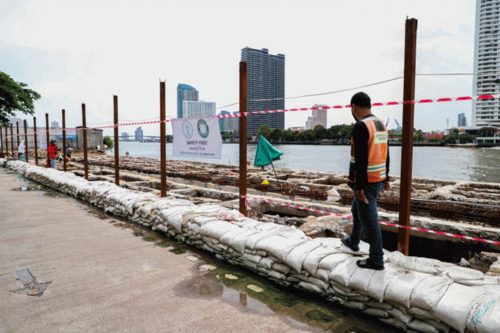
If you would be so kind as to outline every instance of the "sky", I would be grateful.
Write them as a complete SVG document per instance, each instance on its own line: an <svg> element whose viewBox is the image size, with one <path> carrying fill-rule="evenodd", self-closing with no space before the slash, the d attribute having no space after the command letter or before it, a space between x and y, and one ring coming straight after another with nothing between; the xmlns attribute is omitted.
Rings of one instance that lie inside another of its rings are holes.
<svg viewBox="0 0 500 333"><path fill-rule="evenodd" d="M403 68L405 18L418 18L417 45L417 73L473 73L475 0L256 0L250 1L228 0L139 0L0 0L0 69L19 81L26 83L43 96L36 104L36 115L41 123L47 111L51 120L61 121L61 108L66 110L68 127L81 125L81 103L86 103L88 124L95 125L112 123L113 115L112 94L119 97L120 121L159 119L159 80L166 80L167 116L176 117L176 87L178 83L186 83L198 88L201 99L216 102L218 107L238 101L238 69L242 47L267 48L271 54L285 53L285 85L286 97L345 89L402 76ZM446 129L447 125L456 126L458 113L464 112L470 124L471 102L454 102L439 104L416 105L415 127L426 131ZM472 76L418 76L416 82L416 99L472 95ZM286 100L286 107L310 107L316 104L347 104L357 89L348 92L308 98ZM403 79L364 89L375 101L403 100ZM396 127L394 120L402 121L402 110L400 106L374 108L375 114L389 123L389 128ZM328 112L328 126L353 122L349 108ZM285 114L285 127L304 126L310 111ZM159 125L143 126L146 135L157 135ZM136 126L119 129L133 134ZM238 110L236 106L227 109L231 111Z"/></svg>

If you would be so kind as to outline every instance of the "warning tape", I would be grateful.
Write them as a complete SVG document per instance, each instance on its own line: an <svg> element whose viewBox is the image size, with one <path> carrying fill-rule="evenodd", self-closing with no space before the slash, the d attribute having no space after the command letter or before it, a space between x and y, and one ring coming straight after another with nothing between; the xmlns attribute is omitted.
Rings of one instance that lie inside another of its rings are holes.
<svg viewBox="0 0 500 333"><path fill-rule="evenodd" d="M406 226L395 223L379 220L379 224L384 225L389 227L393 227L415 231L439 235L448 237L485 243L495 245L500 245L500 241L489 240L484 238L476 237L441 231L433 230L421 227L410 226ZM308 207L302 205L298 205L283 201L279 201L266 199L256 199L245 196L244 195L247 208L252 208L250 203L253 199L253 201L258 200L266 203L278 205L285 207L293 208L308 211L327 216L332 215L349 219L353 218L351 214L344 214L321 210Z"/></svg>
<svg viewBox="0 0 500 333"><path fill-rule="evenodd" d="M407 105L438 103L455 102L479 100L485 100L500 99L500 94L485 94L481 95L473 96L445 97L436 98L432 99L428 98L416 100L397 101L377 102L372 103L372 107ZM242 116L246 116L292 112L309 111L326 110L343 109L350 108L352 105L336 104L338 105L324 106L303 107L297 108L263 110L251 111L240 113L235 113L223 115L212 116L220 119L233 118L239 118ZM102 129L129 126L143 125L158 124L162 122L159 120L145 120L147 121L127 122L116 124L112 124L98 125L89 127L87 128ZM163 122L168 123L172 119L168 119ZM75 128L66 128L70 130Z"/></svg>

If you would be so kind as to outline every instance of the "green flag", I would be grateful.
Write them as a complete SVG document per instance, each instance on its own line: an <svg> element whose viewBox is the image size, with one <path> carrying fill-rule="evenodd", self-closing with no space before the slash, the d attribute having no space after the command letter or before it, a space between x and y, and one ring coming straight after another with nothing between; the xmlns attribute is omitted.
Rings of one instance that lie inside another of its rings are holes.
<svg viewBox="0 0 500 333"><path fill-rule="evenodd" d="M254 166L266 166L272 163L272 161L277 160L283 153L272 145L270 143L261 133L259 136L258 144L255 157Z"/></svg>

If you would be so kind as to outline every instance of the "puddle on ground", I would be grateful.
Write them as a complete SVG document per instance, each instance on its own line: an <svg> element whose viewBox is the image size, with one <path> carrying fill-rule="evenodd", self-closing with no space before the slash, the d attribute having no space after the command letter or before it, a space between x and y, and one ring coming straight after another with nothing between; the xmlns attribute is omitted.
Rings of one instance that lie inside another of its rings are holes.
<svg viewBox="0 0 500 333"><path fill-rule="evenodd" d="M199 257L204 258L194 265L193 276L179 283L176 290L176 294L183 297L198 298L220 298L236 307L242 311L248 311L265 315L277 315L284 321L295 327L303 329L345 333L394 333L398 331L382 323L377 322L371 318L355 313L336 304L322 300L299 291L280 287L244 269L217 260L201 253ZM204 269L208 266L216 269Z"/></svg>

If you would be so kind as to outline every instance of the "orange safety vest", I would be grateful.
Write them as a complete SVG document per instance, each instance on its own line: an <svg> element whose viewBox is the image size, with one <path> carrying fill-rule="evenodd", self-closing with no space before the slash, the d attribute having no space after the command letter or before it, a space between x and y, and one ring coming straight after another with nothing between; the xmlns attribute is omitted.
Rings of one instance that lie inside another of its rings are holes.
<svg viewBox="0 0 500 333"><path fill-rule="evenodd" d="M368 129L369 134L368 145L368 162L367 173L368 183L375 183L383 181L387 179L386 170L386 164L388 152L388 131L380 120L373 115L362 120ZM355 154L354 137L351 141L351 163L355 164Z"/></svg>

